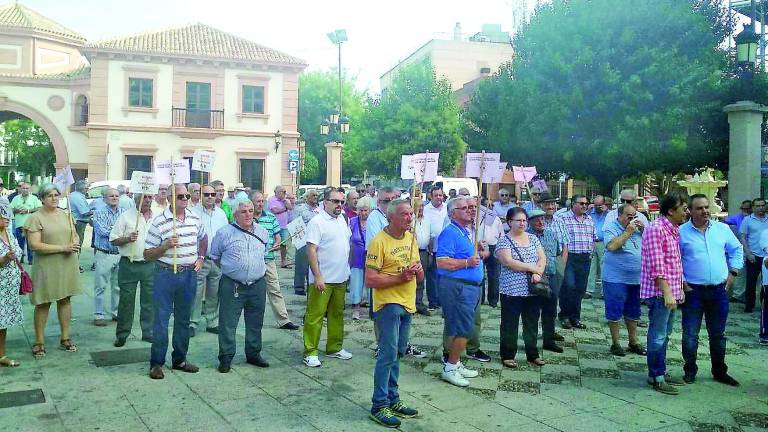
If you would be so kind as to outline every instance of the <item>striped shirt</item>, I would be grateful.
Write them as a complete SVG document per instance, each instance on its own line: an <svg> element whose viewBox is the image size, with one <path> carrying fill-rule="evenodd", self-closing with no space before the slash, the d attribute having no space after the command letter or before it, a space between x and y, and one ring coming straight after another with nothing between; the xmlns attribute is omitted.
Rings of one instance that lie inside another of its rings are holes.
<svg viewBox="0 0 768 432"><path fill-rule="evenodd" d="M107 209L95 211L93 217L94 238L93 245L97 250L108 253L118 252L118 248L110 243L110 232L120 216L125 210L117 206L114 210L110 207L105 208Z"/></svg>
<svg viewBox="0 0 768 432"><path fill-rule="evenodd" d="M274 259L274 252L270 249L274 246L275 240L275 235L280 234L281 230L281 224L277 217L273 214L271 212L263 211L261 216L257 220L258 225L265 229L268 234L267 251L264 257L265 261L269 261Z"/></svg>
<svg viewBox="0 0 768 432"><path fill-rule="evenodd" d="M663 278L668 284L675 299L682 302L683 298L682 284L683 280L683 275L681 255L679 243L680 235L679 227L673 224L665 217L661 216L648 225L644 230L642 237L641 252L640 298L650 298L664 296L661 290L656 284L656 278Z"/></svg>
<svg viewBox="0 0 768 432"><path fill-rule="evenodd" d="M176 248L177 265L193 265L198 257L198 242L206 238L200 217L187 208L185 212L184 222L176 219L176 233L180 242ZM163 242L171 238L173 234L173 217L170 210L166 210L154 218L147 234L146 240L145 249L151 249L159 247ZM173 265L173 258L174 248L170 248L157 260L168 265Z"/></svg>
<svg viewBox="0 0 768 432"><path fill-rule="evenodd" d="M569 253L575 253L579 254L592 253L594 246L594 242L597 241L594 222L589 215L585 214L578 218L571 209L558 218L556 224L562 225L556 229L560 229L568 234L568 249Z"/></svg>

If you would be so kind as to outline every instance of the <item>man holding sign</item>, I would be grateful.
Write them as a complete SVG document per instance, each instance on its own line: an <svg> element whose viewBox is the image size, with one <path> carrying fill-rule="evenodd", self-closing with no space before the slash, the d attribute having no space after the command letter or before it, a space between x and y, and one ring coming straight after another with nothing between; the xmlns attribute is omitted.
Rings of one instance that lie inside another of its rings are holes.
<svg viewBox="0 0 768 432"><path fill-rule="evenodd" d="M186 207L191 196L185 186L179 184L174 187L176 213L174 215L169 208L154 218L148 231L144 254L145 260L156 261L153 290L154 323L153 328L153 341L150 360L150 379L164 379L163 366L165 362L168 343L168 323L172 311L174 316L172 368L190 373L197 373L199 368L185 360L189 344L189 329L191 310L196 295L196 273L202 268L208 246L208 240L199 217Z"/></svg>

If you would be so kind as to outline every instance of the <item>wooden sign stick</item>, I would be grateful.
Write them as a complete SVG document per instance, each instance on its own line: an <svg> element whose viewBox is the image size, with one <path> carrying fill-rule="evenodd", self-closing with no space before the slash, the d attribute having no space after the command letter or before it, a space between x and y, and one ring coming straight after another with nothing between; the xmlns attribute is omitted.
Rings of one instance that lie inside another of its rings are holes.
<svg viewBox="0 0 768 432"><path fill-rule="evenodd" d="M74 239L76 231L73 217L72 212L72 207L71 202L69 196L69 189L67 189L65 193L66 195L68 214L68 221L70 229L70 236L72 243L75 243Z"/></svg>
<svg viewBox="0 0 768 432"><path fill-rule="evenodd" d="M482 181L484 173L485 167L485 151L483 150L481 154L480 172L480 176L478 178L478 186L477 209L474 223L473 242L474 248L474 252L477 253L478 249L478 229L479 231L480 200L482 188Z"/></svg>
<svg viewBox="0 0 768 432"><path fill-rule="evenodd" d="M173 158L171 158L170 163L170 174L171 184L169 188L173 191L172 194L172 236L176 237L176 204L175 181L175 171L173 163ZM177 272L177 247L174 245L173 252L172 265L174 274L178 273Z"/></svg>

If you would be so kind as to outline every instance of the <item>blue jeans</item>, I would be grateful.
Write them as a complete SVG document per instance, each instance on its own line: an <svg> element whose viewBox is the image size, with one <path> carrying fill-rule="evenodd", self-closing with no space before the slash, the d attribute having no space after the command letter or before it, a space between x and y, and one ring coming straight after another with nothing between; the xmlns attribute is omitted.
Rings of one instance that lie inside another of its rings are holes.
<svg viewBox="0 0 768 432"><path fill-rule="evenodd" d="M154 278L152 297L154 312L153 341L151 349L150 366L162 366L165 362L168 345L168 328L171 311L173 312L174 318L172 364L177 365L185 362L189 344L190 332L189 326L192 307L196 292L196 272L191 269L174 274L171 269L157 265Z"/></svg>
<svg viewBox="0 0 768 432"><path fill-rule="evenodd" d="M245 329L245 351L246 359L254 359L260 356L260 352L262 348L262 330L266 298L266 281L263 277L250 286L243 286L225 275L220 280L218 291L219 303L219 332L218 336L219 346L219 360L221 365L230 366L236 351L236 331L241 315L244 315Z"/></svg>
<svg viewBox="0 0 768 432"><path fill-rule="evenodd" d="M682 351L685 362L684 369L686 374L695 376L698 370L696 362L698 345L702 319L706 319L706 324L708 336L713 376L721 376L727 373L728 368L725 362L726 340L724 333L729 310L729 301L724 284L713 286L700 286L689 284L693 290L686 293L686 301L681 305L682 313Z"/></svg>
<svg viewBox="0 0 768 432"><path fill-rule="evenodd" d="M439 307L440 305L438 290L438 279L439 277L437 273L436 260L434 256L431 256L431 264L426 267L426 288L428 304L429 308Z"/></svg>
<svg viewBox="0 0 768 432"><path fill-rule="evenodd" d="M375 313L375 318L379 331L379 339L378 343L379 351L376 362L374 374L374 382L371 412L375 412L382 408L391 406L399 401L398 385L399 371L399 357L404 356L407 347L412 316L402 305L389 303Z"/></svg>
<svg viewBox="0 0 768 432"><path fill-rule="evenodd" d="M575 324L581 321L581 305L582 299L586 290L590 270L591 262L590 254L586 253L581 254L569 253L564 273L564 278L560 293L560 309L559 320L569 320L571 324Z"/></svg>
<svg viewBox="0 0 768 432"><path fill-rule="evenodd" d="M659 297L646 299L649 310L649 318L647 338L647 361L649 372L649 377L657 381L661 381L666 373L666 354L670 334L672 333L674 320L674 310L670 310L666 308L663 298Z"/></svg>
<svg viewBox="0 0 768 432"><path fill-rule="evenodd" d="M14 234L16 238L20 248L22 252L22 256L18 258L23 261L24 256L23 256L25 245L27 245L27 263L32 265L32 260L33 252L31 248L27 244L27 240L24 234L23 227L18 227L14 229Z"/></svg>

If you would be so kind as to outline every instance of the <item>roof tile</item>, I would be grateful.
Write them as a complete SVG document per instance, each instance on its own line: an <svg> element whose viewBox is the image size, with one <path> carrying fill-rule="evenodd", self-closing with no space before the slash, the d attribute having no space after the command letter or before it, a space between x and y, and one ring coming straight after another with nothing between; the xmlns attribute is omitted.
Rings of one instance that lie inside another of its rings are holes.
<svg viewBox="0 0 768 432"><path fill-rule="evenodd" d="M61 37L79 42L85 42L85 37L34 11L25 6L15 3L4 5L0 5L0 30L4 28L18 29L19 28L36 31L47 35Z"/></svg>

